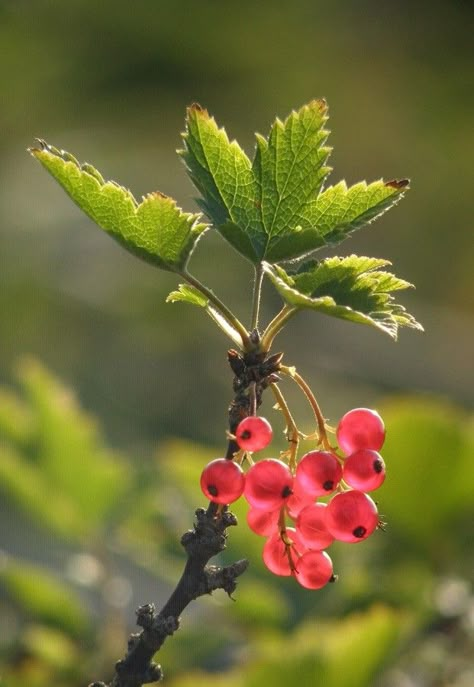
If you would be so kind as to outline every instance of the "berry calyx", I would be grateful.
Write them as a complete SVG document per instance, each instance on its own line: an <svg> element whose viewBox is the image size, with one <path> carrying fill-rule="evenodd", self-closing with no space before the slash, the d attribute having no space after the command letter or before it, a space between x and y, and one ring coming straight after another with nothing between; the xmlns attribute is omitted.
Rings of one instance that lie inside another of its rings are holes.
<svg viewBox="0 0 474 687"><path fill-rule="evenodd" d="M245 497L252 507L268 511L272 511L281 508L293 492L293 477L287 465L278 459L265 459L252 465L246 475L244 494Z"/></svg>
<svg viewBox="0 0 474 687"><path fill-rule="evenodd" d="M309 549L320 550L327 548L334 540L334 536L327 529L325 518L325 512L328 506L323 503L317 503L304 507L300 512L296 521L296 529L303 542Z"/></svg>
<svg viewBox="0 0 474 687"><path fill-rule="evenodd" d="M335 579L333 575L333 566L332 561L328 554L324 551L319 551L311 550L306 552L298 559L296 569L294 575L299 584L308 589L319 589Z"/></svg>
<svg viewBox="0 0 474 687"><path fill-rule="evenodd" d="M335 456L327 451L319 451L315 450L309 452L303 456L297 466L295 478L295 493L300 494L305 494L314 498L318 496L328 495L336 489L342 477L342 468Z"/></svg>
<svg viewBox="0 0 474 687"><path fill-rule="evenodd" d="M377 527L379 520L377 508L373 500L363 492L356 490L349 490L335 495L329 503L325 512L325 524L330 533L338 540L350 543L357 543L367 538Z"/></svg>
<svg viewBox="0 0 474 687"><path fill-rule="evenodd" d="M273 434L272 428L270 424L265 418L256 416L249 416L242 420L237 427L235 434L237 443L241 449L252 452L259 451L265 448L271 441Z"/></svg>
<svg viewBox="0 0 474 687"><path fill-rule="evenodd" d="M373 410L365 408L357 408L348 412L341 418L336 431L337 440L339 446L346 455L349 455L360 449L371 449L377 451L382 447L385 439L385 429L383 421L379 414Z"/></svg>
<svg viewBox="0 0 474 687"><path fill-rule="evenodd" d="M202 490L204 494L210 501L220 504L228 504L237 500L243 493L245 482L245 475L240 465L230 460L223 458L219 458L210 462L204 469L201 475L200 484Z"/></svg>
<svg viewBox="0 0 474 687"><path fill-rule="evenodd" d="M383 484L386 475L384 462L380 454L375 451L368 449L361 449L350 455L345 461L343 469L343 477L346 483L355 489L363 491L371 491L376 489Z"/></svg>

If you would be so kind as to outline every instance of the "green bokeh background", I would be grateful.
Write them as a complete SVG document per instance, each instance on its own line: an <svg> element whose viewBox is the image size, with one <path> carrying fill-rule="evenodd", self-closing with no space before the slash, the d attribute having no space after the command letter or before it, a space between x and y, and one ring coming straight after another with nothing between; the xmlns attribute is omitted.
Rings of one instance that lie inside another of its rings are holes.
<svg viewBox="0 0 474 687"><path fill-rule="evenodd" d="M247 554L255 562L233 605L223 598L196 604L161 659L174 684L258 685L266 681L334 685L401 687L416 685L464 687L474 678L465 657L472 649L472 505L473 499L472 404L473 279L472 200L473 107L472 4L458 0L428 3L350 2L231 2L0 0L0 380L5 390L0 397L1 629L0 656L5 684L77 684L108 675L138 603L163 599L181 567L178 535L188 527L200 498L196 483L202 464L222 449L231 378L225 359L226 341L197 309L163 303L175 280L126 254L92 225L24 151L37 135L93 164L105 175L130 188L137 197L156 189L173 196L186 211L194 209L194 191L176 154L187 104L198 100L251 154L254 130L265 133L275 114L281 117L314 97L325 96L330 106L333 182L410 176L413 188L397 208L338 248L338 254L360 253L391 259L396 274L416 284L417 291L401 295L404 303L424 325L427 333L402 332L396 345L376 331L310 313L300 315L280 338L288 364L294 363L316 391L326 416L334 421L351 406L368 405L385 411L390 432L385 454L392 476L378 497L391 526L373 542L336 552L341 578L339 585L310 597L286 581L270 579L258 563L261 543L242 526L232 533L228 560ZM251 270L218 236L207 234L193 259L193 270L247 321ZM75 407L63 407L68 393L51 375L76 392L83 407L101 422L103 433ZM351 637L367 638L374 664L355 675L361 652ZM277 295L266 289L263 316L269 318L279 306ZM310 415L295 393L288 397L309 428ZM451 676L443 677L448 655L458 657ZM211 676L185 676L196 669L219 671ZM202 637L202 618L217 630ZM97 559L108 574L93 578ZM98 629L97 607L108 617ZM60 605L64 615L45 610ZM337 670L330 659L341 652ZM265 415L275 417L267 400ZM353 666L347 678L341 665Z"/></svg>

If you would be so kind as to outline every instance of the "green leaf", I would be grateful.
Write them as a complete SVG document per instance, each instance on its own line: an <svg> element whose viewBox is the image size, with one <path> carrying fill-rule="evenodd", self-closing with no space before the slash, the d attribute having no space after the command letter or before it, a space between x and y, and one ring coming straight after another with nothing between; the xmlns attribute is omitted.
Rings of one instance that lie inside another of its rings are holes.
<svg viewBox="0 0 474 687"><path fill-rule="evenodd" d="M44 166L80 208L96 223L133 254L160 268L179 273L185 268L195 244L208 225L199 223L199 215L181 212L174 200L158 192L147 194L139 204L130 191L112 181L105 181L99 172L87 163L81 165L71 154L57 149L40 140L40 147L30 149L31 154Z"/></svg>
<svg viewBox="0 0 474 687"><path fill-rule="evenodd" d="M264 263L264 269L284 300L295 309L307 308L319 311L332 316L374 326L396 339L399 325L420 329L421 325L400 305L395 302L391 292L410 287L409 283L380 268L390 264L387 260L352 255L344 258L334 257L308 265L306 269L291 275L280 267Z"/></svg>
<svg viewBox="0 0 474 687"><path fill-rule="evenodd" d="M225 334L235 343L240 347L242 346L242 338L238 331L234 328L212 304L206 296L197 289L190 285L180 284L177 290L173 291L167 296L166 301L171 303L180 302L185 302L205 309L208 314Z"/></svg>
<svg viewBox="0 0 474 687"><path fill-rule="evenodd" d="M384 458L390 469L390 477L380 490L380 501L399 550L393 556L419 557L423 561L441 561L448 569L469 567L470 561L466 553L466 541L472 541L474 533L474 471L472 465L474 450L474 428L473 417L460 408L443 401L422 397L398 399L387 404L381 411L389 429L383 451Z"/></svg>
<svg viewBox="0 0 474 687"><path fill-rule="evenodd" d="M23 447L27 447L34 433L34 420L28 407L18 396L7 389L0 387L0 437L4 437L16 445Z"/></svg>
<svg viewBox="0 0 474 687"><path fill-rule="evenodd" d="M331 149L325 145L328 133L325 127L328 118L326 101L317 99L290 114L284 121L276 119L266 139L257 133L257 147L253 164L235 141L230 142L224 129L220 129L207 111L195 105L188 109L186 131L183 135L185 149L180 151L192 180L202 195L198 202L218 230L234 248L255 264L264 260L274 263L299 258L329 244L340 241L353 231L372 221L400 199L408 184L407 180L385 182L380 180L368 185L364 181L349 188L342 182L322 192L323 183L330 171L327 162Z"/></svg>
<svg viewBox="0 0 474 687"><path fill-rule="evenodd" d="M206 110L195 104L187 109L186 130L183 136L184 150L178 151L185 163L191 179L204 198L197 201L218 230L222 233L237 250L253 262L259 262L261 255L261 244L264 239L262 232L259 208L259 192L250 161L236 141L230 142L224 129L219 129L215 121Z"/></svg>
<svg viewBox="0 0 474 687"><path fill-rule="evenodd" d="M351 614L330 623L321 619L317 622L306 622L297 627L294 632L277 635L272 631L261 638L253 636L251 656L243 665L235 666L225 673L221 681L209 673L198 673L176 680L176 687L203 687L210 685L241 687L260 687L265 684L274 687L287 687L291 685L323 685L327 687L367 687L374 684L378 676L393 659L412 631L415 621L408 615L384 606L375 606L363 612Z"/></svg>
<svg viewBox="0 0 474 687"><path fill-rule="evenodd" d="M111 515L127 491L130 480L130 474L126 463L106 446L98 426L80 407L73 394L35 360L25 360L20 369L21 380L35 413L38 429L35 459L38 466L49 483L49 489L69 498L71 506L80 514L85 532L105 527L107 517Z"/></svg>
<svg viewBox="0 0 474 687"><path fill-rule="evenodd" d="M99 535L106 528L129 489L131 476L127 465L120 457L105 446L100 430L93 420L80 408L71 392L34 360L25 360L20 367L20 378L27 397L24 407L30 418L27 444L6 434L0 444L0 496L6 496L28 517L44 524L63 537L86 540Z"/></svg>
<svg viewBox="0 0 474 687"><path fill-rule="evenodd" d="M320 635L324 634L321 647L325 665L317 683L330 687L364 687L374 684L375 679L395 656L401 643L408 636L415 620L407 614L382 605L376 605L363 612L354 613L337 622L330 623L321 634L321 628L312 622L298 630L298 634L303 642L305 632L309 635L306 640L308 650L311 641L315 641ZM341 637L345 638L341 644Z"/></svg>
<svg viewBox="0 0 474 687"><path fill-rule="evenodd" d="M177 302L186 302L203 308L207 307L209 300L199 290L192 286L184 284L180 284L177 290L170 292L166 299L166 302L174 303Z"/></svg>
<svg viewBox="0 0 474 687"><path fill-rule="evenodd" d="M260 257L272 262L297 257L324 244L318 233L314 232L309 246L303 246L301 232L305 228L301 221L306 205L320 192L322 185L330 170L325 164L332 149L324 145L329 132L323 128L327 120L327 106L325 100L314 100L297 111L293 111L284 122L277 119L272 126L267 140L257 134L257 148L253 168L260 190L260 200L261 219L265 236L264 250Z"/></svg>
<svg viewBox="0 0 474 687"><path fill-rule="evenodd" d="M272 251L267 255L267 259L276 262L308 253L321 246L339 243L356 230L372 222L400 200L409 184L409 180L394 180L386 182L379 180L370 184L360 182L348 188L344 180L328 188L316 198L311 200L304 205L295 220L298 220L297 234L284 234L275 238ZM298 253L292 255L294 245L298 245Z"/></svg>
<svg viewBox="0 0 474 687"><path fill-rule="evenodd" d="M317 227L318 232L323 236L326 242L336 243L344 239L347 235L360 227L370 223L399 201L409 184L408 180L394 180L385 182L381 179L368 185L364 180L348 188L345 181L341 181L336 185L328 188L315 200L308 205L305 210L305 217L312 226Z"/></svg>
<svg viewBox="0 0 474 687"><path fill-rule="evenodd" d="M89 628L89 620L84 610L84 602L74 594L72 589L67 586L58 578L42 567L18 561L8 558L6 564L0 571L0 587L4 588L12 599L23 608L26 614L56 628L62 629L74 636L81 637Z"/></svg>
<svg viewBox="0 0 474 687"><path fill-rule="evenodd" d="M65 539L85 538L91 533L74 503L67 496L53 486L41 468L24 459L21 454L0 444L0 493L3 501L7 497L18 508L31 519L46 526Z"/></svg>
<svg viewBox="0 0 474 687"><path fill-rule="evenodd" d="M47 666L57 670L69 670L80 661L80 650L76 643L61 630L44 626L39 624L30 624L22 631L22 636L21 643L28 655L31 655Z"/></svg>

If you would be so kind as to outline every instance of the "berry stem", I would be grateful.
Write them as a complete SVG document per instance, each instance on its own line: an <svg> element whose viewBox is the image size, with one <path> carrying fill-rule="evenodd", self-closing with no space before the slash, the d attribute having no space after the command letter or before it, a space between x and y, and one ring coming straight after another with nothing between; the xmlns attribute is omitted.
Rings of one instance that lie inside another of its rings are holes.
<svg viewBox="0 0 474 687"><path fill-rule="evenodd" d="M243 350L252 350L254 347L249 334L245 327L232 312L212 291L186 270L181 273L182 277L191 285L203 294L212 304L227 323L229 325L238 332L241 338Z"/></svg>
<svg viewBox="0 0 474 687"><path fill-rule="evenodd" d="M283 507L279 511L278 528L281 540L287 545L289 541L286 531L285 508Z"/></svg>
<svg viewBox="0 0 474 687"><path fill-rule="evenodd" d="M292 551L293 541L289 538L286 527L285 514L285 508L283 507L280 511L278 523L280 537L285 547L285 555L286 555L291 573L294 574L296 570L295 563L292 556Z"/></svg>
<svg viewBox="0 0 474 687"><path fill-rule="evenodd" d="M279 408L285 417L286 423L286 432L287 440L290 445L288 450L286 453L288 456L288 465L293 474L296 469L296 459L300 437L300 433L294 420L284 397L281 391L276 383L272 383L270 387L276 399Z"/></svg>
<svg viewBox="0 0 474 687"><path fill-rule="evenodd" d="M278 333L283 329L286 324L296 313L299 310L293 306L286 304L267 326L261 337L261 347L263 351L269 351L274 340Z"/></svg>
<svg viewBox="0 0 474 687"><path fill-rule="evenodd" d="M328 439L326 431L325 421L318 403L312 391L309 386L294 367L282 365L280 367L280 371L293 379L304 393L314 413L318 428L318 444L322 445L324 449L333 452L333 449Z"/></svg>

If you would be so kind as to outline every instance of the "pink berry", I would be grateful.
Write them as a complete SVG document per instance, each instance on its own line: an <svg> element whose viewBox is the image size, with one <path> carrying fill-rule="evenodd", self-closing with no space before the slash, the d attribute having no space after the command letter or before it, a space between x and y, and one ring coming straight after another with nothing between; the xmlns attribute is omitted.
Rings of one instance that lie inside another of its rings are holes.
<svg viewBox="0 0 474 687"><path fill-rule="evenodd" d="M284 576L290 576L297 565L299 558L306 550L298 534L294 528L286 528L286 536L292 545L287 545L282 539L279 531L273 534L266 542L263 549L263 559L266 566L270 571L277 575Z"/></svg>
<svg viewBox="0 0 474 687"><path fill-rule="evenodd" d="M328 506L323 503L315 503L302 509L299 514L296 523L296 528L303 542L309 549L320 550L327 548L334 540L334 536L328 531L325 520L325 512Z"/></svg>
<svg viewBox="0 0 474 687"><path fill-rule="evenodd" d="M313 503L315 498L310 495L304 493L300 493L295 491L288 499L286 504L287 512L290 518L296 519L301 510Z"/></svg>
<svg viewBox="0 0 474 687"><path fill-rule="evenodd" d="M333 566L332 561L328 554L324 551L315 551L311 550L306 552L298 559L295 574L296 580L304 587L308 589L319 589L325 586L329 582L335 579L333 576Z"/></svg>
<svg viewBox="0 0 474 687"><path fill-rule="evenodd" d="M265 418L256 416L249 416L242 420L237 427L235 435L237 443L241 449L252 452L258 451L264 449L271 441L273 433L271 425Z"/></svg>
<svg viewBox="0 0 474 687"><path fill-rule="evenodd" d="M363 491L371 491L376 489L381 486L385 479L385 464L380 454L375 451L368 449L361 449L350 455L345 461L343 469L343 477L346 483L355 489Z"/></svg>
<svg viewBox="0 0 474 687"><path fill-rule="evenodd" d="M293 478L287 465L281 461L276 459L264 459L251 466L246 475L245 486L244 493L245 497L252 507L268 511L275 510L281 508L288 498L292 494Z"/></svg>
<svg viewBox="0 0 474 687"><path fill-rule="evenodd" d="M280 514L279 510L270 511L270 512L263 510L250 507L247 513L247 523L250 529L259 535L269 537L278 529L278 525Z"/></svg>
<svg viewBox="0 0 474 687"><path fill-rule="evenodd" d="M334 495L329 503L325 512L327 530L338 540L350 543L356 543L365 539L376 529L379 519L376 505L372 499L363 492L355 490L351 490Z"/></svg>
<svg viewBox="0 0 474 687"><path fill-rule="evenodd" d="M245 476L241 467L236 463L231 460L223 458L219 458L210 462L204 469L202 473L200 483L202 491L209 500L215 503L222 504L228 504L237 500L243 493L245 482Z"/></svg>
<svg viewBox="0 0 474 687"><path fill-rule="evenodd" d="M339 446L346 455L349 455L360 449L370 449L378 451L383 445L385 438L385 427L382 419L376 411L364 408L357 408L346 413L341 419L338 425L336 434Z"/></svg>
<svg viewBox="0 0 474 687"><path fill-rule="evenodd" d="M342 477L342 468L338 461L333 454L325 451L310 451L302 457L296 469L295 482L295 492L298 494L305 494L314 498L318 496L327 495L333 491L337 486Z"/></svg>

